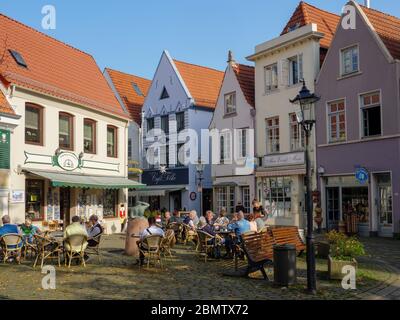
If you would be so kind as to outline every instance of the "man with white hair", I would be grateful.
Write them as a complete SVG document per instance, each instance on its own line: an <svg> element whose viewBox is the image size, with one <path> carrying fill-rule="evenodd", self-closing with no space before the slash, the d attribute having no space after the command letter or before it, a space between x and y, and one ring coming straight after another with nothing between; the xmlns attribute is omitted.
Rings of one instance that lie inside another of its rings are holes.
<svg viewBox="0 0 400 320"><path fill-rule="evenodd" d="M3 227L0 227L0 237L1 237L7 234L19 234L20 232L18 226L14 224L11 224L11 221L9 216L8 215L4 215L2 218Z"/></svg>

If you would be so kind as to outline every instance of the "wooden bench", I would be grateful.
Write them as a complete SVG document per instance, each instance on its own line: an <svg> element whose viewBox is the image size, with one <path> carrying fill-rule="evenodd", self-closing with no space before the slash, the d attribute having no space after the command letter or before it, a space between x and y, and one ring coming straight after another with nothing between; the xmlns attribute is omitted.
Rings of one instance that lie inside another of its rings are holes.
<svg viewBox="0 0 400 320"><path fill-rule="evenodd" d="M300 236L299 232L298 227L294 226L290 226L286 227L274 227L270 228L270 232L274 240L276 245L282 245L289 244L294 245L296 246L296 250L299 256L303 253L306 248L306 247L303 241Z"/></svg>
<svg viewBox="0 0 400 320"><path fill-rule="evenodd" d="M242 235L243 245L243 250L248 260L248 264L245 275L247 276L251 273L259 270L262 272L264 279L268 280L268 277L264 269L265 264L271 264L273 259L273 250L274 240L270 233L266 232L262 233L258 233L247 235Z"/></svg>

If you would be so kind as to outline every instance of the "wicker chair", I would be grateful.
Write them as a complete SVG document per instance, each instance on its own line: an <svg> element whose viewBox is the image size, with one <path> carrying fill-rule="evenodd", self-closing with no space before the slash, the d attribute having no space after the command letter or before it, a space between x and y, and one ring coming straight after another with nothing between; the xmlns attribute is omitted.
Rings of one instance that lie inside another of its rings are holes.
<svg viewBox="0 0 400 320"><path fill-rule="evenodd" d="M160 246L161 252L165 258L169 257L172 264L173 258L172 249L174 246L176 242L175 234L173 230L170 229L166 231L164 237L162 238Z"/></svg>
<svg viewBox="0 0 400 320"><path fill-rule="evenodd" d="M220 238L216 236L213 236L201 230L197 230L198 242L196 249L196 250L199 254L200 255L204 253L205 257L205 262L207 262L208 255L214 251L215 246L220 244ZM209 243L210 241L214 243Z"/></svg>
<svg viewBox="0 0 400 320"><path fill-rule="evenodd" d="M0 242L2 249L4 257L3 258L3 262L4 264L7 260L7 259L15 255L19 257L18 262L18 264L20 264L21 252L23 245L23 240L21 235L17 234L6 234L0 238Z"/></svg>
<svg viewBox="0 0 400 320"><path fill-rule="evenodd" d="M147 237L142 240L139 246L140 253L144 255L143 256L147 257L147 268L151 267L150 266L150 261L153 259L156 263L158 260L160 264L160 268L163 268L161 257L161 242L163 237L158 235L153 235Z"/></svg>
<svg viewBox="0 0 400 320"><path fill-rule="evenodd" d="M97 243L96 246L87 246L85 252L90 255L97 255L98 257L99 262L101 262L101 254L100 250L101 236L102 236L101 234L91 239L93 240Z"/></svg>
<svg viewBox="0 0 400 320"><path fill-rule="evenodd" d="M61 256L63 252L62 248L58 242L51 239L51 238L39 235L34 235L34 241L36 245L37 250L36 257L33 267L35 268L40 258L41 260L41 268L43 268L44 261L57 259L59 268L61 265Z"/></svg>
<svg viewBox="0 0 400 320"><path fill-rule="evenodd" d="M193 231L190 226L186 224L182 224L182 227L181 238L185 246L188 242L192 242L195 246L197 246L197 242L198 240L196 231Z"/></svg>
<svg viewBox="0 0 400 320"><path fill-rule="evenodd" d="M78 259L84 267L86 267L85 260L85 251L87 244L87 236L83 235L72 235L65 240L65 246L64 250L66 255L65 263L66 265L68 260L68 268L70 268L72 259Z"/></svg>

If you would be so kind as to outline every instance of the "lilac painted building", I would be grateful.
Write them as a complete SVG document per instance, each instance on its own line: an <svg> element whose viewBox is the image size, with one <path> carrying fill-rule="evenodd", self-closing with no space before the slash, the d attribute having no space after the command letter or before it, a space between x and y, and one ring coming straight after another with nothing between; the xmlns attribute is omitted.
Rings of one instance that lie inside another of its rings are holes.
<svg viewBox="0 0 400 320"><path fill-rule="evenodd" d="M351 214L358 217L357 229L361 235L377 235L385 237L400 235L400 105L399 96L400 64L400 19L393 17L350 1L339 25L316 83L316 93L322 97L316 107L317 163L319 178L319 189L321 193L321 204L325 214L324 223L327 229L334 229ZM356 172L360 173L363 168L368 174L368 179L364 182L356 178Z"/></svg>

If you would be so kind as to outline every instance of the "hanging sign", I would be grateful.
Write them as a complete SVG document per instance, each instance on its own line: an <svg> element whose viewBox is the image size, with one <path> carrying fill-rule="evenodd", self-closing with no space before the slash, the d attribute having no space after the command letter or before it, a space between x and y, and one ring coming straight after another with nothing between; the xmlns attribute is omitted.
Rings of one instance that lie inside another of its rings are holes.
<svg viewBox="0 0 400 320"><path fill-rule="evenodd" d="M355 177L357 181L361 184L365 184L369 179L369 175L368 171L364 168L358 168L355 173Z"/></svg>

